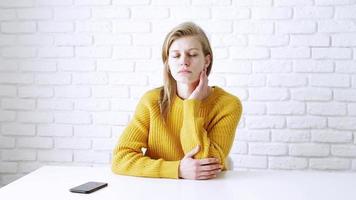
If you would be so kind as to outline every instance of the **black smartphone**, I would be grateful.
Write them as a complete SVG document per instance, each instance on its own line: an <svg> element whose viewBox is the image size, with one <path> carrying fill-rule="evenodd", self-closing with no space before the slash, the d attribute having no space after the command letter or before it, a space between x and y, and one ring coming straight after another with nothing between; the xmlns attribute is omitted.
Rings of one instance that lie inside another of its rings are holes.
<svg viewBox="0 0 356 200"><path fill-rule="evenodd" d="M102 182L88 182L81 185L74 187L70 189L70 192L77 193L81 193L88 194L96 191L107 186L109 184Z"/></svg>

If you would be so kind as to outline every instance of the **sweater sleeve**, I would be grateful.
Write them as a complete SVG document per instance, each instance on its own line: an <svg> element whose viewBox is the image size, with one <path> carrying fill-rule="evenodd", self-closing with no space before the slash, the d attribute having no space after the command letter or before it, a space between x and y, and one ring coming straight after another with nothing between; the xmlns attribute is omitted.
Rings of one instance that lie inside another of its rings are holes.
<svg viewBox="0 0 356 200"><path fill-rule="evenodd" d="M112 171L117 174L126 175L147 177L166 178L179 178L178 173L179 161L168 161L161 159L152 159L149 157L144 155L142 151L143 148L147 148L148 144L147 145L149 130L150 116L149 107L145 101L147 102L147 97L144 96L140 101L137 106L136 111L132 120L128 125L122 134L118 143L113 152Z"/></svg>
<svg viewBox="0 0 356 200"><path fill-rule="evenodd" d="M242 111L241 101L238 100L226 102L222 108L212 121L212 124L208 132L204 127L204 119L199 116L199 110L201 101L197 100L185 100L183 104L184 110L184 115L183 124L181 130L181 142L184 153L186 154L199 144L200 146L200 151L195 156L196 159L214 157L219 159L221 163L225 166L225 160L231 149L234 139L237 125L240 119Z"/></svg>

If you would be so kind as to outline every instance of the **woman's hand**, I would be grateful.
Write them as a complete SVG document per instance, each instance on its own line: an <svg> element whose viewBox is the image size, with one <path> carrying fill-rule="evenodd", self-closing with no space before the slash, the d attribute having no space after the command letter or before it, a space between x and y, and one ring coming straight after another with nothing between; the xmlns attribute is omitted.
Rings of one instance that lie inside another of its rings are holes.
<svg viewBox="0 0 356 200"><path fill-rule="evenodd" d="M207 97L210 93L210 87L208 85L208 78L206 74L206 72L207 68L203 68L205 69L201 72L198 86L195 89L192 93L188 98L189 99L193 99L202 100Z"/></svg>
<svg viewBox="0 0 356 200"><path fill-rule="evenodd" d="M193 159L192 157L199 152L200 147L198 146L193 149L193 150L186 154L182 160L181 160L179 168L179 176L180 178L189 179L194 179L203 180L208 179L215 178L219 172L221 172L222 167L219 163L219 160L215 158L197 159Z"/></svg>

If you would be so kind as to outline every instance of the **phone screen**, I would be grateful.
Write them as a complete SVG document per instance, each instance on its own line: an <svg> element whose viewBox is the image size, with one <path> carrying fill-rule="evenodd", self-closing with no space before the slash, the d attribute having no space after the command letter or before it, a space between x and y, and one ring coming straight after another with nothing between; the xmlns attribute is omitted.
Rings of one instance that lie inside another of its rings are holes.
<svg viewBox="0 0 356 200"><path fill-rule="evenodd" d="M70 192L79 193L84 193L86 194L91 193L107 186L108 185L107 183L99 182L88 182L83 184L70 189Z"/></svg>

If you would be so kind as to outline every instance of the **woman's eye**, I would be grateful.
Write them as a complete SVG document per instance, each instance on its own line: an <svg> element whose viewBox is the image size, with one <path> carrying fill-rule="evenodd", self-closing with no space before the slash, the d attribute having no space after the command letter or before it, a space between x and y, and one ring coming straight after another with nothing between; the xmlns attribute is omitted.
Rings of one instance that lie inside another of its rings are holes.
<svg viewBox="0 0 356 200"><path fill-rule="evenodd" d="M172 55L172 58L178 58L180 56L178 55Z"/></svg>
<svg viewBox="0 0 356 200"><path fill-rule="evenodd" d="M189 56L193 57L197 56L197 54L192 54Z"/></svg>

